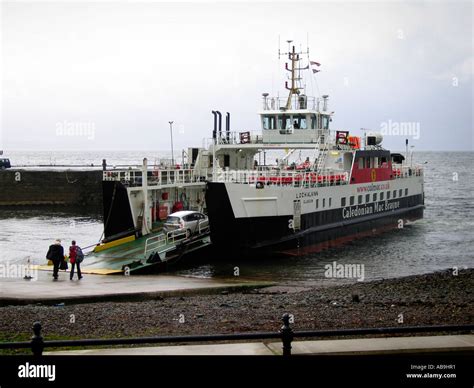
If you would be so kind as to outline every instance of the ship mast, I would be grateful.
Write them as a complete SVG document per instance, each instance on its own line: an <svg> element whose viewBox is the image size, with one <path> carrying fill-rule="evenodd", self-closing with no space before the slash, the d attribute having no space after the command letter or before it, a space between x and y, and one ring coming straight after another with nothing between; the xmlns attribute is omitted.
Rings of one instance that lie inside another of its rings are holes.
<svg viewBox="0 0 474 388"><path fill-rule="evenodd" d="M298 67L298 64L301 59L301 55L309 54L309 49L307 49L307 52L296 52L295 46L291 46L292 41L288 40L288 53L281 53L279 49L279 56L284 55L288 55L288 58L291 62L291 70L288 66L288 61L285 65L285 69L291 73L291 87L288 86L288 81L285 81L285 87L289 92L289 93L286 105L286 110L291 109L291 100L294 95L299 95L302 88L298 86L301 79L300 71L304 70L309 68L309 64L307 67L303 68Z"/></svg>

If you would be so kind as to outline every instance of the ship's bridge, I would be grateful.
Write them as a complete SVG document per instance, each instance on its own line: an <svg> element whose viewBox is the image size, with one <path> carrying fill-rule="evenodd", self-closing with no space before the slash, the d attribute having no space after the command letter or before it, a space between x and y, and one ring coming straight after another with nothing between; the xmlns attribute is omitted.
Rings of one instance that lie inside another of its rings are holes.
<svg viewBox="0 0 474 388"><path fill-rule="evenodd" d="M287 98L273 97L269 97L267 93L263 93L263 110L259 112L261 120L262 136L263 143L275 144L290 143L319 143L329 130L329 124L332 119L333 112L328 112L327 107L328 96L325 95L321 98L309 97L305 95L294 95Z"/></svg>

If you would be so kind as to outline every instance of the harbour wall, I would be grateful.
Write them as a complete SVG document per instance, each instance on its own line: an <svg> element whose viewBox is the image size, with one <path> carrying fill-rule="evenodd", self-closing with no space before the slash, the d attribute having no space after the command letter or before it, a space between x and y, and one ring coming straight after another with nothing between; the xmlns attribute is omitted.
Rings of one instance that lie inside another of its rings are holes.
<svg viewBox="0 0 474 388"><path fill-rule="evenodd" d="M93 169L87 170L71 170L67 169L57 170L9 169L0 171L0 206L40 206L45 205L52 206L75 206L102 207L102 171Z"/></svg>

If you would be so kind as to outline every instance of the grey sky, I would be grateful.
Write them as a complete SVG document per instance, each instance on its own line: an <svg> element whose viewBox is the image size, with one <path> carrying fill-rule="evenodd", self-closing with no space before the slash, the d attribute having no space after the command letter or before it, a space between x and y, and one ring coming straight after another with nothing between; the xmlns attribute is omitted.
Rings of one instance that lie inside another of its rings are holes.
<svg viewBox="0 0 474 388"><path fill-rule="evenodd" d="M261 92L284 95L284 60L278 61L278 35L281 39L281 48L286 49L286 39L293 39L305 48L308 33L312 60L320 62L322 71L316 77L318 87L307 78L308 94L330 94L330 109L336 111L332 129L348 130L360 135L360 127L378 131L383 127L409 123L420 129L419 139L409 140L419 150L473 150L473 2L377 3L348 2L326 3L194 3L112 2L76 3L13 2L1 4L2 113L0 149L115 149L169 149L169 119L175 122L175 149L201 145L203 137L211 137L213 109L232 112L232 130L238 131L259 129L257 110L261 107ZM384 146L403 150L405 136L386 136ZM62 130L68 126L82 127L76 136L66 136Z"/></svg>

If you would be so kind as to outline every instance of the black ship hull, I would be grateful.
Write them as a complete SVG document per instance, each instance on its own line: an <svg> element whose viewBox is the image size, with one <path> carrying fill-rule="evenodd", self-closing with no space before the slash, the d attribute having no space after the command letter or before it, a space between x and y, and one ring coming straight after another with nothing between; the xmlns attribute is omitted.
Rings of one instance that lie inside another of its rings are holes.
<svg viewBox="0 0 474 388"><path fill-rule="evenodd" d="M301 214L301 225L299 230L290 229L289 226L292 216L249 217L235 218L229 197L224 183L210 183L206 187L206 200L211 229L211 239L216 248L222 248L228 251L249 254L257 252L262 253L280 253L292 255L299 255L316 251L355 239L382 232L388 229L399 228L407 221L412 221L422 218L424 209L423 198L421 194L397 199L399 206L394 210L345 219L341 208L304 214ZM381 201L388 204L394 201Z"/></svg>

